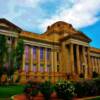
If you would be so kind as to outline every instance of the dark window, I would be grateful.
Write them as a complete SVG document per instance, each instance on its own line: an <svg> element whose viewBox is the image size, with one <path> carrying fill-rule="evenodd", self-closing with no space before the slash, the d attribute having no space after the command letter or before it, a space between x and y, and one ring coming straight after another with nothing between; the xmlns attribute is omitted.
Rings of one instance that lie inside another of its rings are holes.
<svg viewBox="0 0 100 100"><path fill-rule="evenodd" d="M29 46L25 46L25 55L26 59L25 57L27 63L29 60Z"/></svg>
<svg viewBox="0 0 100 100"><path fill-rule="evenodd" d="M50 60L51 53L51 49L49 47L47 50L47 60Z"/></svg>
<svg viewBox="0 0 100 100"><path fill-rule="evenodd" d="M36 59L36 47L33 47L33 59L37 60Z"/></svg>
<svg viewBox="0 0 100 100"><path fill-rule="evenodd" d="M51 70L51 65L47 65L47 72L50 72Z"/></svg>
<svg viewBox="0 0 100 100"><path fill-rule="evenodd" d="M40 60L43 60L43 50L45 49L41 48L40 49Z"/></svg>
<svg viewBox="0 0 100 100"><path fill-rule="evenodd" d="M59 63L59 53L57 51L57 60Z"/></svg>
<svg viewBox="0 0 100 100"><path fill-rule="evenodd" d="M59 72L59 65L57 65L57 72Z"/></svg>

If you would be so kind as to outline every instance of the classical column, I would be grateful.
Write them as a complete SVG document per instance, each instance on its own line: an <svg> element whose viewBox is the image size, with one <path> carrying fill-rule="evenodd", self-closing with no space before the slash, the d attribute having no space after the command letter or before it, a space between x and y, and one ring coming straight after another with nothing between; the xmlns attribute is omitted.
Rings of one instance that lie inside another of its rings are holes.
<svg viewBox="0 0 100 100"><path fill-rule="evenodd" d="M57 51L55 49L53 53L54 55L53 54L54 57L54 71L57 72Z"/></svg>
<svg viewBox="0 0 100 100"><path fill-rule="evenodd" d="M95 66L94 64L95 68L96 73L97 71L97 64L96 57L94 58Z"/></svg>
<svg viewBox="0 0 100 100"><path fill-rule="evenodd" d="M47 48L44 48L44 71L47 72Z"/></svg>
<svg viewBox="0 0 100 100"><path fill-rule="evenodd" d="M93 60L93 56L91 56L91 61L92 73L94 70L94 65Z"/></svg>
<svg viewBox="0 0 100 100"><path fill-rule="evenodd" d="M97 72L98 74L99 72L99 67L98 62L98 58L97 56L96 60Z"/></svg>
<svg viewBox="0 0 100 100"><path fill-rule="evenodd" d="M54 71L53 65L54 67L53 63L53 59L54 61L53 56L53 50L51 50L51 72L55 72Z"/></svg>
<svg viewBox="0 0 100 100"><path fill-rule="evenodd" d="M97 58L97 63L98 69L98 73L100 73L99 62L99 58Z"/></svg>
<svg viewBox="0 0 100 100"><path fill-rule="evenodd" d="M99 75L100 73L100 58L98 58L99 70Z"/></svg>
<svg viewBox="0 0 100 100"><path fill-rule="evenodd" d="M54 49L51 49L51 74L52 72L51 76L52 74L51 80L54 84L55 80L55 74L54 71L55 73L55 68L53 67L55 67L54 63L55 65L54 60Z"/></svg>
<svg viewBox="0 0 100 100"><path fill-rule="evenodd" d="M73 44L70 44L70 65L72 74L74 74L74 53L73 48Z"/></svg>
<svg viewBox="0 0 100 100"><path fill-rule="evenodd" d="M37 71L40 72L40 48L38 46L37 51Z"/></svg>
<svg viewBox="0 0 100 100"><path fill-rule="evenodd" d="M96 71L95 62L95 57L93 55L93 68L94 70L92 71Z"/></svg>
<svg viewBox="0 0 100 100"><path fill-rule="evenodd" d="M22 58L22 72L20 74L20 82L21 84L25 84L27 79L26 80L25 68L25 51Z"/></svg>
<svg viewBox="0 0 100 100"><path fill-rule="evenodd" d="M29 80L33 80L34 78L33 79L34 74L33 69L33 48L31 46L29 49Z"/></svg>
<svg viewBox="0 0 100 100"><path fill-rule="evenodd" d="M80 69L81 71L80 66L80 58L79 49L79 45L76 45L76 57L77 61L76 59L77 63L77 69L79 75L80 73Z"/></svg>
<svg viewBox="0 0 100 100"><path fill-rule="evenodd" d="M89 74L91 77L92 73L92 69L90 56L90 48L88 46L87 51L87 55L88 63L87 61L88 64Z"/></svg>
<svg viewBox="0 0 100 100"><path fill-rule="evenodd" d="M22 71L25 71L25 51L22 58Z"/></svg>
<svg viewBox="0 0 100 100"><path fill-rule="evenodd" d="M83 60L83 65L85 74L85 78L89 77L88 76L88 73L86 61L85 49L84 45L82 48Z"/></svg>
<svg viewBox="0 0 100 100"><path fill-rule="evenodd" d="M33 71L33 48L31 47L29 48L30 58L29 56L30 59L29 63L30 67L29 65L29 71Z"/></svg>

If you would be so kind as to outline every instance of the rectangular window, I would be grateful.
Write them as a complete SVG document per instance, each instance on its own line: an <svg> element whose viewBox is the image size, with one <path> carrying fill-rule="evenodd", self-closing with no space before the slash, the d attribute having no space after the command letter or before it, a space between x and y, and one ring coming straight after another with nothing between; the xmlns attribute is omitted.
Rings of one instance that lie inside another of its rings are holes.
<svg viewBox="0 0 100 100"><path fill-rule="evenodd" d="M29 61L29 46L25 46L25 60L27 64Z"/></svg>
<svg viewBox="0 0 100 100"><path fill-rule="evenodd" d="M49 47L47 50L47 59L49 62L51 54L51 49Z"/></svg>
<svg viewBox="0 0 100 100"><path fill-rule="evenodd" d="M36 64L33 64L33 72L37 72Z"/></svg>
<svg viewBox="0 0 100 100"><path fill-rule="evenodd" d="M47 72L51 72L51 65L47 65Z"/></svg>
<svg viewBox="0 0 100 100"><path fill-rule="evenodd" d="M25 64L25 72L28 73L29 69L29 65L27 64Z"/></svg>
<svg viewBox="0 0 100 100"><path fill-rule="evenodd" d="M40 72L44 72L44 64L40 64Z"/></svg>
<svg viewBox="0 0 100 100"><path fill-rule="evenodd" d="M57 72L59 72L59 65L57 65Z"/></svg>
<svg viewBox="0 0 100 100"><path fill-rule="evenodd" d="M43 60L44 56L43 53L44 55L44 50L41 46L40 51L40 60Z"/></svg>
<svg viewBox="0 0 100 100"><path fill-rule="evenodd" d="M59 62L59 53L57 51L57 62Z"/></svg>
<svg viewBox="0 0 100 100"><path fill-rule="evenodd" d="M36 47L33 47L33 60L36 60L37 52L36 51Z"/></svg>

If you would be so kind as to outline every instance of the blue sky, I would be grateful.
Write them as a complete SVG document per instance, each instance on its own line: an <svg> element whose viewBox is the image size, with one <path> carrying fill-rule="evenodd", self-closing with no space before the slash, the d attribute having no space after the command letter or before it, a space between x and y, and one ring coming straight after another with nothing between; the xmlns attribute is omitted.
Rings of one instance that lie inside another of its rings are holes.
<svg viewBox="0 0 100 100"><path fill-rule="evenodd" d="M6 18L14 23L25 30L34 32L38 33L42 33L46 30L47 26L52 24L57 21L64 21L70 23L77 29L84 32L84 33L90 37L93 41L91 44L91 46L95 47L100 48L100 11L100 0L0 0L0 18Z"/></svg>

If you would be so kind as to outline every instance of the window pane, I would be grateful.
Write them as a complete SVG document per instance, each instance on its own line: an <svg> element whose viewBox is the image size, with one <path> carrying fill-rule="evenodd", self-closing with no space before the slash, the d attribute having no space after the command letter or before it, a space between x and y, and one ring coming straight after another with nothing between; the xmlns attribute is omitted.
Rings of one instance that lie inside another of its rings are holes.
<svg viewBox="0 0 100 100"><path fill-rule="evenodd" d="M29 46L25 46L25 61L28 62L29 60Z"/></svg>
<svg viewBox="0 0 100 100"><path fill-rule="evenodd" d="M33 72L36 72L37 71L36 64L33 64Z"/></svg>
<svg viewBox="0 0 100 100"><path fill-rule="evenodd" d="M47 65L47 72L50 72L51 68L50 70L51 66L52 65Z"/></svg>
<svg viewBox="0 0 100 100"><path fill-rule="evenodd" d="M44 65L42 64L40 64L40 72L44 72Z"/></svg>
<svg viewBox="0 0 100 100"><path fill-rule="evenodd" d="M37 60L36 59L36 47L33 47L33 59Z"/></svg>
<svg viewBox="0 0 100 100"><path fill-rule="evenodd" d="M29 65L27 64L25 64L25 72L27 73L29 70Z"/></svg>
<svg viewBox="0 0 100 100"><path fill-rule="evenodd" d="M47 50L47 60L50 60L51 53L51 49L49 47Z"/></svg>
<svg viewBox="0 0 100 100"><path fill-rule="evenodd" d="M43 50L45 49L41 48L40 49L40 60L43 60Z"/></svg>

